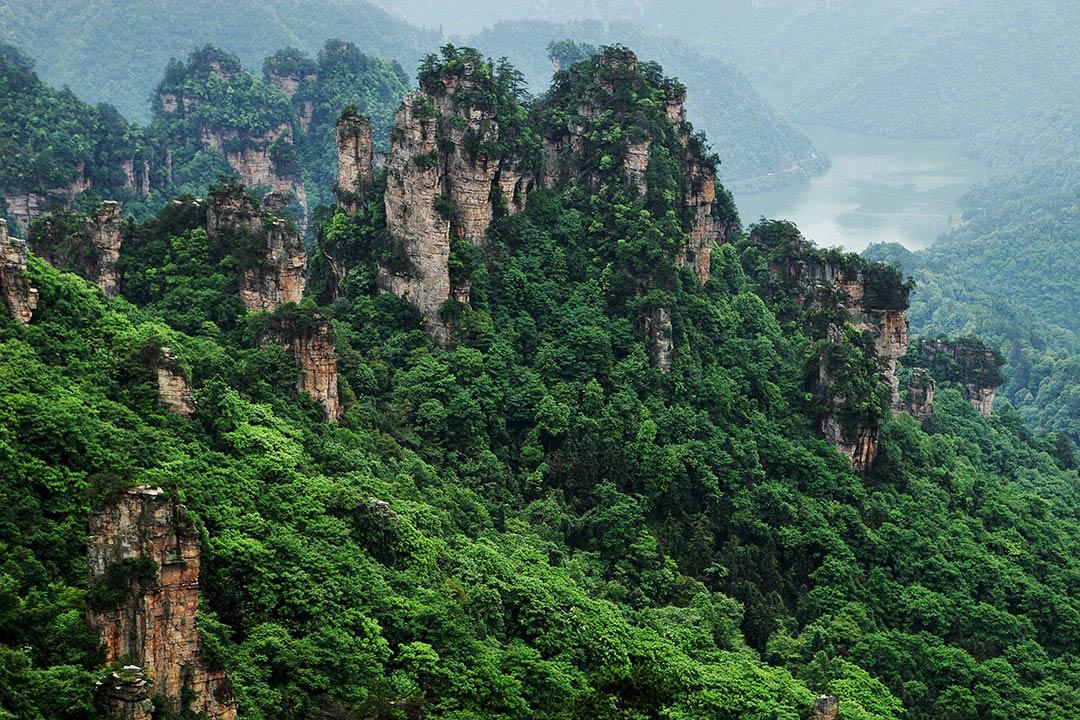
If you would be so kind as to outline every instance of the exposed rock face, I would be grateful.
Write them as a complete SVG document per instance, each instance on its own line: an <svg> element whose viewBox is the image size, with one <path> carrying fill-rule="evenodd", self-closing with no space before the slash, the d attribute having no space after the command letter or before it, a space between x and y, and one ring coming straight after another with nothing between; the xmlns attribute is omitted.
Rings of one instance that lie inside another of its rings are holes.
<svg viewBox="0 0 1080 720"><path fill-rule="evenodd" d="M711 254L713 246L726 240L724 228L714 218L713 211L716 200L715 173L711 168L701 166L696 163L690 163L689 168L691 188L686 201L692 215L691 227L689 233L689 241L678 256L677 260L679 267L688 266L694 271L701 285L710 280ZM685 119L685 110L680 110L676 117Z"/></svg>
<svg viewBox="0 0 1080 720"><path fill-rule="evenodd" d="M150 183L150 169L149 162L144 159L129 159L123 161L121 166L126 178L125 183L126 187L131 188L144 197L149 194L151 188Z"/></svg>
<svg viewBox="0 0 1080 720"><path fill-rule="evenodd" d="M956 382L962 386L967 399L983 417L991 416L997 388L1005 381L999 369L1004 363L1004 359L999 352L975 338L963 338L949 339L941 337L931 340L924 340L919 343L915 352L920 362L927 362L936 379Z"/></svg>
<svg viewBox="0 0 1080 720"><path fill-rule="evenodd" d="M348 212L357 212L359 195L373 185L373 174L374 156L370 122L367 118L357 115L342 115L335 126L335 134L338 151L338 170L337 195L338 203Z"/></svg>
<svg viewBox="0 0 1080 720"><path fill-rule="evenodd" d="M921 423L925 422L932 415L936 388L936 382L925 368L913 368L909 377L906 410L911 416Z"/></svg>
<svg viewBox="0 0 1080 720"><path fill-rule="evenodd" d="M95 691L95 705L99 715L114 720L151 720L154 707L150 695L150 686L141 667L130 665L111 673L107 678L98 682Z"/></svg>
<svg viewBox="0 0 1080 720"><path fill-rule="evenodd" d="M154 574L152 581L126 579L123 598L116 607L88 609L88 621L102 639L108 664L124 659L139 667L151 684L150 695L168 699L174 711L187 710L221 720L233 720L237 715L230 685L222 672L208 669L199 657L200 642L196 619L198 607L200 556L197 533L183 506L167 498L160 489L141 487L129 491L109 506L92 515L88 547L88 558L92 582L115 581L117 570L122 572L131 561L153 560ZM137 683L120 683L120 694L136 698L135 702L125 704L138 706Z"/></svg>
<svg viewBox="0 0 1080 720"><path fill-rule="evenodd" d="M299 229L282 216L284 198L274 193L269 194L261 207L256 200L234 187L211 194L208 200L207 230L212 250L217 257L232 253L240 254L242 267L239 283L240 294L245 307L251 312L271 312L282 304L299 302L303 296L307 258L305 245Z"/></svg>
<svg viewBox="0 0 1080 720"><path fill-rule="evenodd" d="M273 192L295 197L306 213L307 209L306 193L301 177L280 173L272 160L271 146L278 141L292 145L292 127L284 123L259 136L243 136L236 130L219 131L203 128L201 132L201 143L204 149L222 153L232 169L237 172L245 186L253 188L268 188Z"/></svg>
<svg viewBox="0 0 1080 720"><path fill-rule="evenodd" d="M340 418L343 412L338 393L337 354L334 345L335 338L333 325L323 316L304 314L297 317L273 317L261 339L261 344L275 343L284 346L295 362L298 370L297 391L309 395L324 407L326 420L331 421Z"/></svg>
<svg viewBox="0 0 1080 720"><path fill-rule="evenodd" d="M907 353L909 342L909 326L906 315L909 289L878 269L882 267L864 263L853 257L833 262L815 254L811 244L800 235L785 239L789 246L784 260L771 262L769 271L795 290L796 302L809 310L838 310L844 313L848 322L861 332L872 334L881 379L889 388L893 413L900 411L899 382L896 376L896 361ZM832 410L820 416L819 429L825 438L851 459L853 467L861 473L869 468L877 454L881 422L845 427L835 410L843 405L844 398L833 397L829 390L835 382L823 356L820 360L818 382L825 395L832 398ZM839 339L840 328L830 324L825 332L830 341Z"/></svg>
<svg viewBox="0 0 1080 720"><path fill-rule="evenodd" d="M839 701L835 696L823 695L819 695L816 699L813 711L813 716L812 720L836 720L839 714Z"/></svg>
<svg viewBox="0 0 1080 720"><path fill-rule="evenodd" d="M91 188L91 182L86 173L84 164L80 162L76 168L76 177L68 186L51 189L44 192L14 192L0 191L0 196L6 205L8 214L16 221L19 230L24 233L28 232L30 224L33 220L45 214L53 207L71 207L76 197Z"/></svg>
<svg viewBox="0 0 1080 720"><path fill-rule="evenodd" d="M86 223L86 233L95 251L96 259L95 266L90 270L88 278L102 289L106 297L116 297L120 291L120 275L117 269L122 242L121 221L121 208L118 202L107 201L101 204L97 211L88 217Z"/></svg>
<svg viewBox="0 0 1080 720"><path fill-rule="evenodd" d="M35 253L57 268L74 273L98 286L107 297L114 297L120 294L120 276L117 268L122 244L121 209L119 203L108 201L103 203L81 223L81 227L72 227L72 216L62 211L47 216L42 221L31 228L30 242Z"/></svg>
<svg viewBox="0 0 1080 720"><path fill-rule="evenodd" d="M652 143L651 137L639 142L628 142L624 164L624 168L631 186L635 188L639 195L645 193L647 189L645 176L649 163L649 153Z"/></svg>
<svg viewBox="0 0 1080 720"><path fill-rule="evenodd" d="M38 290L31 287L26 270L28 248L23 240L9 236L6 221L0 218L0 288L10 316L16 321L22 324L29 323L38 302Z"/></svg>
<svg viewBox="0 0 1080 720"><path fill-rule="evenodd" d="M669 372L672 366L674 355L673 328L670 314L666 308L652 308L645 311L643 315L643 323L650 350L657 368L663 373Z"/></svg>
<svg viewBox="0 0 1080 720"><path fill-rule="evenodd" d="M169 347L161 347L153 369L156 375L158 387L158 402L169 412L191 418L195 411L195 401L189 385L177 357Z"/></svg>
<svg viewBox="0 0 1080 720"><path fill-rule="evenodd" d="M450 221L440 215L435 205L443 190L443 178L439 167L434 106L426 96L414 92L406 95L396 117L390 154L387 161L387 187L384 198L388 231L402 247L409 266L400 268L381 268L379 282L383 290L407 299L417 307L427 329L442 346L449 342L450 328L440 316L440 308L450 296L449 259L450 249L449 237Z"/></svg>
<svg viewBox="0 0 1080 720"><path fill-rule="evenodd" d="M992 413L994 401L996 397L996 388L981 387L975 384L967 384L965 387L967 398L974 408L984 417L990 417Z"/></svg>

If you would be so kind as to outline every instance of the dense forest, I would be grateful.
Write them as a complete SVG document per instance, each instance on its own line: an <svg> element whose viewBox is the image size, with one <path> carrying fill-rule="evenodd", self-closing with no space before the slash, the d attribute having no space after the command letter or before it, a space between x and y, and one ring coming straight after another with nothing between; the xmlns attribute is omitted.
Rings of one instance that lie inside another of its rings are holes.
<svg viewBox="0 0 1080 720"><path fill-rule="evenodd" d="M247 0L225 3L210 0L139 0L120 4L110 0L0 0L0 41L17 46L36 60L43 79L53 85L70 87L79 97L91 102L110 102L131 120L147 123L151 114L147 102L170 58L184 57L195 48L210 44L235 52L246 67L258 68L263 59L284 47L294 47L314 56L329 38L340 37L356 42L362 52L400 63L411 69L423 52L438 41L438 33L418 29L361 0L325 0L314 13L307 4L285 0Z"/></svg>
<svg viewBox="0 0 1080 720"><path fill-rule="evenodd" d="M514 68L452 46L421 64L422 99L450 87L504 132L472 135L416 98L412 107L439 132L460 131L474 157L512 154L521 173L543 172L545 133L577 123L583 98L591 108L569 166L532 190L517 213L502 196L481 244L452 241L450 263L455 282L470 288L469 303L446 302L449 342L435 342L411 303L380 288L380 273L403 264L385 214L389 169L378 169L361 196L318 213L307 297L268 314L247 314L236 281L259 269L249 233L215 229L201 200L182 198L141 222L127 221L120 255L121 295L115 298L31 255L25 273L40 295L28 325L0 317L0 620L0 718L91 718L102 653L83 616L88 604L114 602L106 587L88 585L85 546L89 515L131 485L158 485L188 506L203 536L201 631L206 662L228 673L242 718L806 718L819 692L839 696L843 720L1071 720L1080 715L1080 478L1074 447L1055 436L1035 434L1009 405L985 418L964 398L964 376L941 372L931 417L893 416L872 343L832 303L806 304L774 269L828 263L867 278L871 303L901 313L910 288L889 267L807 245L789 223L764 222L743 229L722 186L711 218L725 230L702 279L679 259L692 227L685 200L720 158L667 113L683 87L615 47L561 68L543 99L529 100ZM332 324L343 412L336 423L296 387L296 368L282 347L259 341L273 323L307 328ZM881 423L877 460L860 475L819 433L821 358L829 358L844 411ZM194 394L191 418L163 410L147 362L168 347ZM656 306L670 313L674 353L665 372L639 319ZM445 133L406 170L428 172L455 150ZM648 167L639 179L627 175L628 145L649 138ZM267 77L291 62L306 70L330 61L280 53L265 64ZM353 261L339 283L326 256ZM212 193L254 205L232 184ZM165 82L183 82L190 65L177 65ZM137 587L137 567L118 587Z"/></svg>
<svg viewBox="0 0 1080 720"><path fill-rule="evenodd" d="M55 91L37 78L32 61L13 46L0 46L0 150L6 160L0 164L0 210L14 230L27 222L14 223L16 206L29 193L38 200L37 215L53 204L89 209L104 199L121 201L127 214L145 218L177 194L201 194L222 176L240 177L254 187L274 184L294 195L304 194L311 208L330 202L337 161L333 134L335 121L347 107L365 113L374 123L376 147L385 152L394 113L409 82L399 65L365 55L350 43L329 39L315 58L289 47L267 57L260 77L244 69L236 56L208 45L165 67L152 99L153 119L146 128L127 122L111 105L88 106L69 90Z"/></svg>

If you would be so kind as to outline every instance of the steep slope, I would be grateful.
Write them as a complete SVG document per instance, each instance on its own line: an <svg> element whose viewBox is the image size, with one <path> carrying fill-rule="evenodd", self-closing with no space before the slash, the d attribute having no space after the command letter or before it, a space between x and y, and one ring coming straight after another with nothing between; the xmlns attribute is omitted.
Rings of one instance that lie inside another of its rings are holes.
<svg viewBox="0 0 1080 720"><path fill-rule="evenodd" d="M620 43L636 49L643 58L658 62L688 87L687 111L690 118L717 146L726 148L721 174L727 186L735 193L766 189L805 180L827 170L828 158L758 93L744 75L732 65L687 45L675 38L652 33L627 23L602 24L598 22L560 23L533 20L498 24L469 38L469 44L479 48L492 57L507 57L524 72L531 88L539 90L548 85L558 59L550 59L549 44L567 39L593 45ZM563 47L561 52L581 54L581 48Z"/></svg>
<svg viewBox="0 0 1080 720"><path fill-rule="evenodd" d="M286 303L270 314L247 312L241 282L270 241L247 222L211 222L207 203L185 198L126 230L120 262L122 298L107 299L99 289L30 255L20 274L40 295L29 325L0 317L0 457L8 471L0 489L0 668L0 710L20 718L93 718L95 683L127 690L142 680L136 671L109 667L85 615L88 600L102 600L86 551L93 515L157 486L149 515L189 512L200 537L197 679L224 671L241 717L679 718L831 716L884 720L910 718L1068 720L1080 713L1075 649L1080 642L1080 481L1071 449L1032 435L1009 408L983 418L949 379L940 380L925 428L908 416L890 417L889 355L865 317L871 311L897 312L907 295L895 272L852 256L813 248L789 225L765 225L743 238L718 186L712 219L732 232L710 250L707 273L686 258L704 203L703 183L715 161L681 117L681 86L619 47L563 70L543 103L525 103L508 68L491 67L476 52L449 48L424 64L424 84L406 103L443 102L451 114L422 114L436 142L412 168L478 184L475 170L539 144L540 180L515 213L493 192L491 221L478 238L475 196L453 193L438 207L464 231L451 257L454 274L469 281L468 303L447 304L451 343L441 348L409 300L379 290L378 268L396 260L386 201L390 169L375 172L321 228L316 251L348 249L356 260L325 307ZM265 339L267 330L333 345L342 415L337 421L297 383L303 353ZM860 476L821 433L822 404L877 423L877 455ZM158 370L165 358L193 388L191 417L163 408ZM110 588L123 603L179 568L138 561ZM660 307L671 320L672 355L665 369L644 318ZM154 520L144 527L176 527L177 546L190 549L190 526Z"/></svg>
<svg viewBox="0 0 1080 720"><path fill-rule="evenodd" d="M1 0L0 5L0 40L16 44L36 59L43 77L49 84L70 86L77 95L91 102L113 102L127 117L145 122L150 117L145 99L151 95L169 59L183 57L194 48L209 44L231 48L248 67L257 67L266 56L287 45L315 54L328 38L341 37L356 43L363 51L413 67L423 50L437 41L437 34L413 28L362 0L322 0L314 13L309 3L292 0L246 0L224 4L211 0L142 0L120 3L113 0Z"/></svg>

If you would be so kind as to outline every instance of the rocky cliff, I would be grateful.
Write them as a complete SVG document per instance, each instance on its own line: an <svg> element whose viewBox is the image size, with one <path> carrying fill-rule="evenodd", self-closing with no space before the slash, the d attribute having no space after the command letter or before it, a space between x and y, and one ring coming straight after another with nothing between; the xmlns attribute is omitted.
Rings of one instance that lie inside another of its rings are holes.
<svg viewBox="0 0 1080 720"><path fill-rule="evenodd" d="M419 310L426 327L442 345L449 341L450 328L439 312L447 300L469 301L469 287L466 279L452 286L449 270L451 236L482 246L488 227L497 214L520 212L535 181L535 175L506 142L509 129L501 126L491 97L498 92L487 66L478 58L471 57L423 75L420 90L408 93L396 117L387 164L387 189L384 198L388 233L400 249L403 260L397 267L383 266L379 281L382 289L410 300Z"/></svg>
<svg viewBox="0 0 1080 720"><path fill-rule="evenodd" d="M38 301L38 290L31 287L26 271L28 248L24 241L9 235L6 221L0 218L0 288L10 316L16 321L22 324L29 324Z"/></svg>
<svg viewBox="0 0 1080 720"><path fill-rule="evenodd" d="M303 296L307 258L306 250L300 230L284 216L284 197L275 193L268 194L262 204L235 185L211 191L207 205L207 230L213 254L217 257L233 254L240 262L239 292L245 307L252 312L271 312L283 304L299 302Z"/></svg>
<svg viewBox="0 0 1080 720"><path fill-rule="evenodd" d="M837 720L839 713L839 701L835 696L827 695L819 695L816 699L814 704L812 720Z"/></svg>
<svg viewBox="0 0 1080 720"><path fill-rule="evenodd" d="M921 423L925 422L933 413L934 398L936 391L936 382L926 368L912 368L908 382L906 404L905 408L912 417Z"/></svg>
<svg viewBox="0 0 1080 720"><path fill-rule="evenodd" d="M98 682L95 691L95 708L99 716L113 720L152 720L154 707L150 694L152 687L141 667L136 665L127 665L113 671L104 679Z"/></svg>
<svg viewBox="0 0 1080 720"><path fill-rule="evenodd" d="M883 416L854 415L846 410L852 403L837 386L839 375L851 375L852 357L843 358L835 346L846 343L876 366L876 373L886 388L889 406L894 414L900 411L899 383L896 373L897 361L907 353L909 342L909 326L906 315L910 288L893 269L863 260L855 255L816 250L791 224L775 223L756 227L749 241L767 252L769 273L779 281L779 289L802 311L812 338L821 341L816 393L826 401L819 413L819 428L823 436L852 460L853 467L861 472L869 468L877 454L878 438ZM854 340L842 331L846 324L863 336Z"/></svg>
<svg viewBox="0 0 1080 720"><path fill-rule="evenodd" d="M199 712L217 720L234 720L236 709L229 683L222 672L208 668L201 657L197 617L199 594L200 552L196 530L185 508L156 488L140 487L127 491L108 506L92 515L87 548L91 580L88 621L98 634L105 649L107 664L123 662L130 666L103 694L119 700L131 717L137 717L142 699L138 681L132 677L139 671L151 687L150 696L165 700L172 712Z"/></svg>
<svg viewBox="0 0 1080 720"><path fill-rule="evenodd" d="M281 312L269 318L260 335L260 345L278 344L284 347L295 363L298 371L296 388L298 392L307 394L323 406L326 420L330 421L339 419L343 412L338 393L337 354L334 345L335 337L333 325L324 317L316 312L298 308Z"/></svg>
<svg viewBox="0 0 1080 720"><path fill-rule="evenodd" d="M336 188L337 203L347 212L354 213L358 211L360 196L373 185L374 152L371 125L368 119L358 114L343 114L336 123L335 136L338 153L338 178Z"/></svg>
<svg viewBox="0 0 1080 720"><path fill-rule="evenodd" d="M926 367L935 380L957 383L962 389L967 399L978 412L985 417L991 416L997 388L1004 384L1005 379L1001 371L1005 361L1000 352L986 345L976 338L939 338L921 340L912 351L909 361L914 365Z"/></svg>
<svg viewBox="0 0 1080 720"><path fill-rule="evenodd" d="M449 260L450 256L450 219L442 216L435 203L444 193L436 132L437 120L433 103L425 94L413 92L407 94L396 117L387 164L387 186L384 198L387 228L392 239L403 250L404 262L396 267L380 266L379 284L381 288L408 300L416 306L427 329L441 345L449 343L450 328L440 315L441 306L450 298Z"/></svg>
<svg viewBox="0 0 1080 720"><path fill-rule="evenodd" d="M117 267L123 242L120 203L106 201L86 217L62 210L56 210L32 225L29 240L34 252L57 268L74 273L98 286L107 297L114 297L120 294L120 275Z"/></svg>
<svg viewBox="0 0 1080 720"><path fill-rule="evenodd" d="M152 369L156 377L158 388L158 402L169 412L191 418L195 411L195 400L182 367L178 358L170 348L161 346L152 365Z"/></svg>

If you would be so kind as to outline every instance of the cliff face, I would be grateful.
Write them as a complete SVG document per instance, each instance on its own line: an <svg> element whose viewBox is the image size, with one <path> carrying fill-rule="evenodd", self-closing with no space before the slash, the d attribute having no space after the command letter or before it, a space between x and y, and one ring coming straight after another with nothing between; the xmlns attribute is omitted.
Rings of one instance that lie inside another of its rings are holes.
<svg viewBox="0 0 1080 720"><path fill-rule="evenodd" d="M150 695L165 698L175 711L187 710L221 720L233 720L237 713L229 683L222 672L208 669L200 657L200 642L196 619L198 607L200 556L197 533L183 506L166 498L161 490L142 486L129 491L106 508L92 514L88 546L88 556L92 585L106 585L116 605L88 609L88 621L99 635L106 652L107 664L123 660L140 669L151 688ZM136 713L141 702L130 682L119 683L121 693L135 699L125 703L130 713ZM135 567L142 568L137 574L129 570Z"/></svg>
<svg viewBox="0 0 1080 720"><path fill-rule="evenodd" d="M917 367L912 369L908 382L906 408L907 412L915 419L921 423L926 421L932 415L937 383L926 369Z"/></svg>
<svg viewBox="0 0 1080 720"><path fill-rule="evenodd" d="M374 154L370 123L367 118L357 115L342 115L335 127L335 136L338 152L338 179L336 188L337 202L347 212L357 212L360 196L373 185L373 176Z"/></svg>
<svg viewBox="0 0 1080 720"><path fill-rule="evenodd" d="M195 401L189 385L177 357L169 347L161 347L152 369L155 373L158 386L158 402L169 412L187 417L193 416L195 409Z"/></svg>
<svg viewBox="0 0 1080 720"><path fill-rule="evenodd" d="M121 206L115 202L103 202L95 213L88 217L86 223L86 233L90 242L95 250L96 260L94 268L88 268L89 272L88 278L102 289L106 297L116 297L120 291L120 277L117 267L122 243L121 220Z"/></svg>
<svg viewBox="0 0 1080 720"><path fill-rule="evenodd" d="M55 188L41 192L11 192L5 191L0 194L7 208L8 213L15 221L20 231L24 233L28 232L30 224L33 220L44 215L53 207L67 208L72 206L77 196L91 188L91 182L87 176L84 163L79 163L76 168L76 177L68 186Z"/></svg>
<svg viewBox="0 0 1080 720"><path fill-rule="evenodd" d="M824 328L811 326L811 335L837 343L843 334L835 321L841 318L861 333L868 333L873 341L872 353L881 381L887 386L892 413L901 411L896 362L906 354L909 343L909 326L906 315L909 289L887 268L862 261L856 256L830 256L819 252L799 234L781 240L782 251L769 262L769 271L793 293L795 302L805 310L831 318ZM819 429L825 438L851 459L853 467L861 472L869 468L876 456L882 418L857 420L840 416L849 399L838 396L834 389L836 378L827 358L819 357L818 393L829 399L828 407L819 416ZM751 242L761 242L761 237L752 237Z"/></svg>
<svg viewBox="0 0 1080 720"><path fill-rule="evenodd" d="M35 253L57 268L74 273L97 285L107 297L114 297L120 294L120 277L117 267L122 244L121 209L119 203L108 201L101 204L97 210L80 220L79 216L62 211L51 214L31 228L30 243Z"/></svg>
<svg viewBox="0 0 1080 720"><path fill-rule="evenodd" d="M449 238L450 220L442 217L436 208L436 201L443 192L443 176L440 170L434 106L427 96L414 92L407 94L397 115L387 165L387 186L384 198L387 226L391 238L401 245L407 262L404 267L380 269L379 283L383 290L407 299L417 307L425 326L441 345L449 342L450 329L440 316L440 307L450 296L449 262L450 248Z"/></svg>
<svg viewBox="0 0 1080 720"><path fill-rule="evenodd" d="M839 714L839 701L835 696L825 695L820 695L816 698L813 710L813 720L836 720Z"/></svg>
<svg viewBox="0 0 1080 720"><path fill-rule="evenodd" d="M283 345L298 367L297 391L309 395L323 406L327 421L339 419L343 412L338 393L337 354L334 345L335 338L333 325L324 317L301 312L297 317L273 317L259 340L262 345L273 343Z"/></svg>
<svg viewBox="0 0 1080 720"><path fill-rule="evenodd" d="M38 290L31 287L26 271L28 248L23 240L9 236L6 221L0 218L0 291L3 295L5 303L12 319L22 324L29 324L38 301Z"/></svg>
<svg viewBox="0 0 1080 720"><path fill-rule="evenodd" d="M925 365L936 380L956 382L961 386L967 399L982 416L990 417L997 390L1005 381L1000 369L1006 363L998 351L984 344L976 338L963 338L949 339L941 337L930 340L922 340L914 350L913 362Z"/></svg>
<svg viewBox="0 0 1080 720"><path fill-rule="evenodd" d="M203 150L221 154L247 187L263 188L295 198L306 214L308 209L306 192L301 176L292 170L279 168L275 162L273 149L276 144L291 151L293 144L292 126L287 122L281 122L263 132L254 133L232 128L209 125L196 114L202 100L177 93L165 92L158 95L162 115L169 119L181 119L191 124L195 138ZM216 70L211 73L221 82L228 82L233 76L224 70Z"/></svg>
<svg viewBox="0 0 1080 720"><path fill-rule="evenodd" d="M151 686L141 668L135 665L126 665L122 669L111 672L107 678L97 683L95 694L95 708L100 716L114 720L151 720L154 707L150 696Z"/></svg>
<svg viewBox="0 0 1080 720"><path fill-rule="evenodd" d="M208 199L207 229L212 251L217 257L235 253L241 261L239 291L245 307L251 312L271 312L283 304L301 301L304 289L307 258L305 245L300 230L282 216L283 198L273 193L268 195L261 206L251 197L234 187L212 193Z"/></svg>
<svg viewBox="0 0 1080 720"><path fill-rule="evenodd" d="M646 309L643 314L643 321L644 332L656 367L663 373L669 372L672 366L674 355L673 327L670 314L664 307Z"/></svg>

